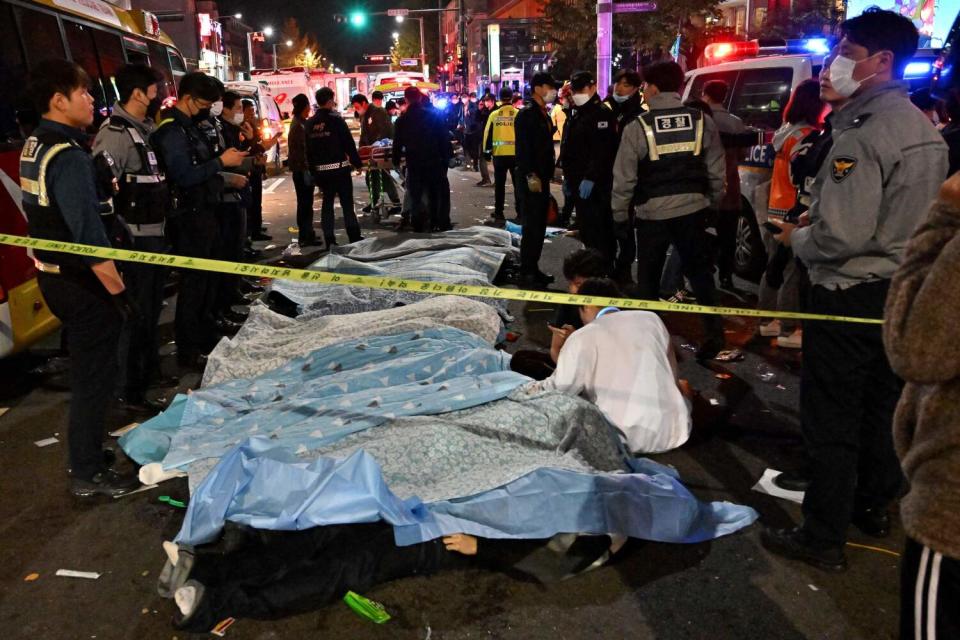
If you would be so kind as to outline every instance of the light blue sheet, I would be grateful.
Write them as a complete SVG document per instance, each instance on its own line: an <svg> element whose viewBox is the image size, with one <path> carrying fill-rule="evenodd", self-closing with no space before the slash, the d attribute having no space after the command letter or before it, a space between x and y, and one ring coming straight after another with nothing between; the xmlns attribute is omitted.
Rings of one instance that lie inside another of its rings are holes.
<svg viewBox="0 0 960 640"><path fill-rule="evenodd" d="M344 459L321 458L310 463L293 462L288 450L274 448L265 438L250 439L224 457L193 494L177 543L202 544L215 539L226 520L266 529L299 530L315 526L383 520L394 525L396 543L404 546L460 531L488 538L546 538L561 532L616 533L638 538L672 543L697 542L731 533L756 521L757 515L752 508L726 503L701 503L670 473L661 472L652 464L646 473L619 474L578 472L565 469L540 468L501 487L472 496L423 505L415 496L402 501L387 487L376 461L361 449Z"/></svg>
<svg viewBox="0 0 960 640"><path fill-rule="evenodd" d="M120 443L126 453L138 463L162 462L165 470L180 468L198 460L220 458L249 437L263 435L294 453L307 451L399 416L438 414L498 400L529 379L509 370L509 355L491 348L487 342L475 335L448 326L414 333L362 338L326 346L255 378L230 380L177 398L170 409L122 437Z"/></svg>

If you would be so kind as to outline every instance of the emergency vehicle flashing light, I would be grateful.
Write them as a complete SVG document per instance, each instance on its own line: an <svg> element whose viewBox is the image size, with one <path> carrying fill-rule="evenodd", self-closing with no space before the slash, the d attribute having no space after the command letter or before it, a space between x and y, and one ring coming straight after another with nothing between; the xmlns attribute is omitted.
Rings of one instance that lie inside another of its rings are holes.
<svg viewBox="0 0 960 640"><path fill-rule="evenodd" d="M803 39L779 40L759 40L711 43L705 47L704 55L710 65L722 62L763 55L777 55L804 54L825 55L829 53L831 44L827 38L807 38Z"/></svg>
<svg viewBox="0 0 960 640"><path fill-rule="evenodd" d="M922 77L930 74L933 65L929 62L923 61L914 61L907 64L904 70L904 77Z"/></svg>

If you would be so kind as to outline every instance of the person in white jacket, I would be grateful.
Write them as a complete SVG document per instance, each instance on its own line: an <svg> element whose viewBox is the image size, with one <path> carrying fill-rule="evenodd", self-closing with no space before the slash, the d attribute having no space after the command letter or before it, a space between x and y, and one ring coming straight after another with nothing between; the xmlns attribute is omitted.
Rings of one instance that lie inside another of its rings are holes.
<svg viewBox="0 0 960 640"><path fill-rule="evenodd" d="M666 327L656 314L645 311L622 311L615 307L589 305L578 308L585 327L572 333L560 352L555 373L545 380L532 383L526 389L531 392L555 390L572 395L579 395L597 405L611 423L620 430L629 450L639 453L657 453L675 449L687 441L692 430L687 382L679 379L676 360ZM621 294L613 280L588 278L580 287L579 295L619 298Z"/></svg>

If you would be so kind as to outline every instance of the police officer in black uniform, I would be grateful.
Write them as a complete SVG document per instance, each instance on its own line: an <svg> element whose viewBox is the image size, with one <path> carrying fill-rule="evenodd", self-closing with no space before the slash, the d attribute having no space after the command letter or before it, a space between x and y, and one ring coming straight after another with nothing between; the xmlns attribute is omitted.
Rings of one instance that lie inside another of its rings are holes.
<svg viewBox="0 0 960 640"><path fill-rule="evenodd" d="M94 141L93 152L95 159L109 158L118 184L118 191L113 200L113 209L133 250L164 254L168 248L164 233L169 196L165 179L148 138L157 125L153 119L159 112L160 102L158 91L163 78L159 72L145 65L126 65L117 71L115 78L119 99L113 108L111 117L103 123ZM142 314L136 323L128 322L124 327L120 341L120 397L128 407L145 411L163 409L163 404L147 400L145 393L150 385L161 381L158 328L167 270L159 266L128 262L121 265L124 281Z"/></svg>
<svg viewBox="0 0 960 640"><path fill-rule="evenodd" d="M679 253L684 273L690 281L698 301L707 305L716 305L716 297L706 225L711 209L717 205L724 181L724 152L716 125L700 111L682 104L678 93L685 79L681 66L673 62L657 62L644 69L644 96L651 109L625 126L614 166L613 213L618 236L625 237L633 231L629 223L630 204L637 203L637 222L638 288L641 299L657 299L667 249L672 244ZM721 317L713 315L703 315L706 337L698 352L700 359L712 359L724 346L724 335Z"/></svg>
<svg viewBox="0 0 960 640"><path fill-rule="evenodd" d="M138 487L137 477L122 475L106 466L102 447L105 428L104 420L117 375L117 342L124 319L134 317L137 312L113 260L34 249L40 289L52 312L63 322L71 358L71 391L68 438L71 491L75 496L121 495ZM88 94L89 78L79 66L65 60L47 60L35 66L26 92L43 119L24 144L20 163L21 189L31 237L106 247L111 246L100 218L100 204L92 159L83 145L87 138L84 129L94 121L93 98Z"/></svg>
<svg viewBox="0 0 960 640"><path fill-rule="evenodd" d="M218 231L216 208L220 201L224 182L220 172L225 168L240 166L247 154L231 147L217 157L200 125L209 119L211 106L221 98L218 82L201 72L185 74L181 80L177 105L163 113L161 121L151 140L161 159L171 193L169 220L175 253L187 257L214 258ZM175 334L178 362L183 368L202 368L205 360L203 356L219 338L213 313L216 273L184 268L181 274L175 321Z"/></svg>
<svg viewBox="0 0 960 640"><path fill-rule="evenodd" d="M613 162L616 154L618 141L615 113L603 103L597 93L595 80L590 72L580 70L571 77L571 99L575 107L565 126L565 133L560 151L560 162L570 189L576 200L576 210L581 241L589 248L597 249L606 256L612 267L616 254L616 247L610 203Z"/></svg>
<svg viewBox="0 0 960 640"><path fill-rule="evenodd" d="M334 92L326 86L316 91L317 113L307 122L307 152L310 169L322 194L321 224L327 249L336 244L334 210L334 197L339 198L350 243L362 240L359 223L354 211L353 190L351 166L359 171L362 165L355 143L347 125L339 114L335 113L336 103Z"/></svg>

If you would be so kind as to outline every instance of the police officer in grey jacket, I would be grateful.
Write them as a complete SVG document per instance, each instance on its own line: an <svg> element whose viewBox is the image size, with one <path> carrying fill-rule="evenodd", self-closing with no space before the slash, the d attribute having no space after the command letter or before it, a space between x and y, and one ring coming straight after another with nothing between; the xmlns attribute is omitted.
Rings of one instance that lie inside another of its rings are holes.
<svg viewBox="0 0 960 640"><path fill-rule="evenodd" d="M613 216L620 246L631 244L625 236L634 232L628 221L631 202L637 201L636 241L638 260L638 293L644 299L657 299L667 249L672 243L680 255L684 273L690 281L698 301L707 305L715 305L715 291L706 225L710 209L716 206L723 187L724 169L724 152L715 123L700 111L683 105L678 94L685 78L682 69L675 62L657 62L644 69L644 97L651 109L625 126L614 166L612 201ZM709 359L722 349L725 340L720 316L704 315L706 338L698 352L698 358Z"/></svg>
<svg viewBox="0 0 960 640"><path fill-rule="evenodd" d="M126 65L118 70L115 77L119 100L114 106L111 117L104 121L94 141L93 156L106 154L113 159L113 169L118 182L118 191L114 199L114 210L132 240L132 249L163 254L167 249L164 228L169 202L169 193L149 138L156 126L154 118L159 112L161 102L158 96L158 84L164 80L160 73L145 65ZM145 398L145 393L150 383L160 380L160 365L158 351L158 324L167 269L157 266L129 262L122 265L125 285L142 312L138 318L125 324L120 337L120 397L129 406L142 409L163 409Z"/></svg>
<svg viewBox="0 0 960 640"><path fill-rule="evenodd" d="M893 12L871 9L841 25L843 36L837 57L821 77L821 93L832 90L853 99L832 116L833 144L812 186L809 219L798 226L775 221L784 231L777 236L808 266L812 286L807 307L810 313L882 318L887 292L908 241L947 173L947 148L934 126L908 100L905 84L898 80L917 47L917 30L909 20ZM898 496L904 480L892 444L892 418L903 384L891 370L882 341L881 326L834 322L805 323L803 372L801 382L801 420L810 463L810 483L803 502L804 521L800 528L764 531L763 542L772 552L835 571L846 567L843 549L851 522L867 535L881 537L889 533L888 505Z"/></svg>

